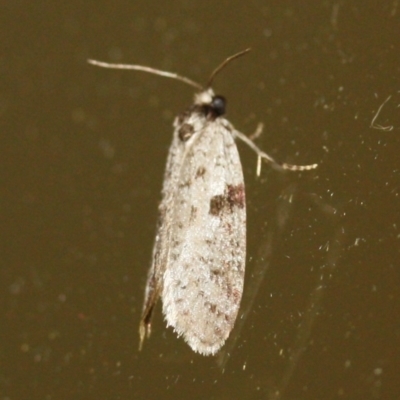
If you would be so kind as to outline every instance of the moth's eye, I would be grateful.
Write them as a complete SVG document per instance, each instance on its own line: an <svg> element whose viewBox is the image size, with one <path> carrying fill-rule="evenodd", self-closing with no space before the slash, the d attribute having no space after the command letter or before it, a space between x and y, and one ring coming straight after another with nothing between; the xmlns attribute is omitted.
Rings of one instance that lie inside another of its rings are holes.
<svg viewBox="0 0 400 400"><path fill-rule="evenodd" d="M219 95L215 96L214 96L211 103L211 107L213 111L216 116L220 116L226 113L226 99L222 96L217 96Z"/></svg>

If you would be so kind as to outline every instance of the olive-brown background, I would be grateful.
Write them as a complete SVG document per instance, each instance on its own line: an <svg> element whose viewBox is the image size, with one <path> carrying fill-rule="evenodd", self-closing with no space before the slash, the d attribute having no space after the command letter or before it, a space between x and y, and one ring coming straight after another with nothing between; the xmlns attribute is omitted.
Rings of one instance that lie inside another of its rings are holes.
<svg viewBox="0 0 400 400"><path fill-rule="evenodd" d="M1 252L0 399L274 399L394 399L400 397L399 362L399 247L400 87L399 83L400 5L398 1L257 1L141 1L31 2L1 1L0 22ZM254 51L227 67L214 82L214 89L228 98L228 118L240 130L250 135L260 120L266 127L257 144L282 162L321 164L315 172L282 174L264 165L260 179L255 178L256 155L238 143L246 179L248 210L248 258L245 294L241 315L249 308L246 318L241 318L223 353L227 361L221 369L216 359L196 355L168 329L157 308L153 334L139 354L137 330L147 270L149 266L165 160L172 133L172 117L191 103L193 89L179 82L137 72L105 70L86 65L86 58L143 64L174 71L204 83L214 67L226 57L249 46ZM388 99L375 122L386 129L374 129L370 124L380 105Z"/></svg>

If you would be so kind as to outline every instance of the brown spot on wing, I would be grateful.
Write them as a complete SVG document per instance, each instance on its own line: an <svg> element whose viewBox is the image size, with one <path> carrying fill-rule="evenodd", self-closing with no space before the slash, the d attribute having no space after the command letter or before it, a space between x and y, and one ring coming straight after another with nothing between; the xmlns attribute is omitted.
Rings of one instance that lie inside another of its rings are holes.
<svg viewBox="0 0 400 400"><path fill-rule="evenodd" d="M235 186L233 185L228 185L228 201L231 206L231 207L238 206L239 208L243 208L245 204L245 196L244 185L240 184Z"/></svg>
<svg viewBox="0 0 400 400"><path fill-rule="evenodd" d="M197 215L198 209L197 207L193 206L191 206L190 218L190 222L193 222L195 219Z"/></svg>
<svg viewBox="0 0 400 400"><path fill-rule="evenodd" d="M195 177L196 179L201 177L205 175L206 171L206 168L202 166L197 169Z"/></svg>
<svg viewBox="0 0 400 400"><path fill-rule="evenodd" d="M178 134L181 141L186 141L192 136L194 132L194 126L188 123L184 123L179 127Z"/></svg>
<svg viewBox="0 0 400 400"><path fill-rule="evenodd" d="M217 216L222 212L228 203L227 202L227 197L224 195L216 195L211 198L210 203L210 209L209 213L212 215Z"/></svg>
<svg viewBox="0 0 400 400"><path fill-rule="evenodd" d="M243 208L245 205L245 198L244 185L240 184L235 186L233 185L227 185L224 194L218 195L213 196L210 201L210 209L209 213L212 215L217 216L224 212L233 212L235 207Z"/></svg>

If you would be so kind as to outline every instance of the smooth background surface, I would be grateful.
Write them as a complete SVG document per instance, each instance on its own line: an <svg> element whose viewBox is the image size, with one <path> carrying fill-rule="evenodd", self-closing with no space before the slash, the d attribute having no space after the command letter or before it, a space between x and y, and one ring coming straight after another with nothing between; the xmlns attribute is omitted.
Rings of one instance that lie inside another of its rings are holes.
<svg viewBox="0 0 400 400"><path fill-rule="evenodd" d="M400 124L399 49L400 5L397 0L378 3L361 1L202 1L29 2L25 1L2 2L0 16L1 258L0 280L1 284L0 399L8 399L294 399L394 399L400 396L399 365L399 176ZM264 165L260 180L255 177L256 156L244 145L239 144L246 181L248 206L248 260L243 311L250 310L239 322L221 356L226 361L222 370L215 359L196 355L165 326L158 307L152 336L139 354L137 332L146 275L150 261L165 161L172 132L172 118L191 103L193 89L179 82L137 72L105 70L86 65L87 57L116 62L139 63L177 72L204 83L212 70L226 57L249 46L254 51L227 67L215 80L214 89L228 98L228 118L240 130L251 135L259 121L265 122L265 132L256 142L279 161L303 164L319 162L319 169L308 173L279 173ZM375 123L393 130L372 129L371 122L381 104L390 96Z"/></svg>

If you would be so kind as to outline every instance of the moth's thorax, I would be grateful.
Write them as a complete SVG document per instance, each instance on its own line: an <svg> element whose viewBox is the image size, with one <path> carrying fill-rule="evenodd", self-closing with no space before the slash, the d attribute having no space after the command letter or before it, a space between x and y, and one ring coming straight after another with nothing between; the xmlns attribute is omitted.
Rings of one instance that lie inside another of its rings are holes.
<svg viewBox="0 0 400 400"><path fill-rule="evenodd" d="M229 125L226 119L222 118L222 117L226 110L226 100L223 96L215 95L213 89L209 88L195 94L194 103L184 112L177 116L174 122L175 133L181 142L187 142L195 133L209 129L214 132L218 124Z"/></svg>

